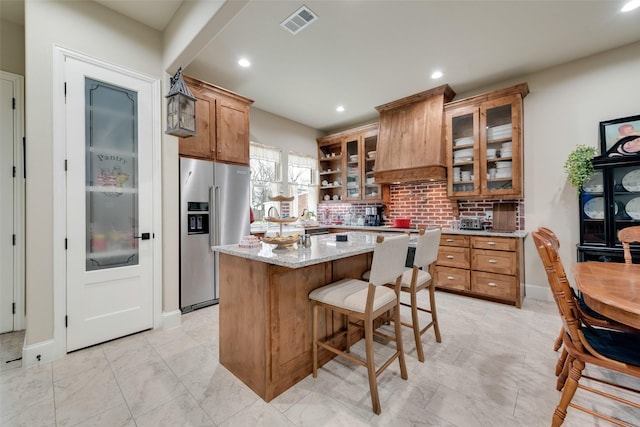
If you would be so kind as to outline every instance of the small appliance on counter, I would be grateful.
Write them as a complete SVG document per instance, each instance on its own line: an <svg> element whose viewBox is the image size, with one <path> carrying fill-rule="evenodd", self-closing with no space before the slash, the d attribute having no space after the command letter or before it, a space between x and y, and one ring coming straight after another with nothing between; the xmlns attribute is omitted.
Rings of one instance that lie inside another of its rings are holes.
<svg viewBox="0 0 640 427"><path fill-rule="evenodd" d="M476 217L464 216L460 218L460 230L483 230L483 225L484 217Z"/></svg>

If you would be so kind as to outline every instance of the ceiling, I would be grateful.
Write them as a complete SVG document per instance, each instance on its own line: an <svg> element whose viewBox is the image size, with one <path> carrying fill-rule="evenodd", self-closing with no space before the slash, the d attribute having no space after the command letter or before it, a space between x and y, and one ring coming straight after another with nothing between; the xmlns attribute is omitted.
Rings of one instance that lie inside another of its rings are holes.
<svg viewBox="0 0 640 427"><path fill-rule="evenodd" d="M458 94L466 94L543 69L640 40L640 8L625 14L618 12L625 2L614 0L424 0L420 1L388 0L285 0L250 0L209 44L191 64L184 64L185 73L255 99L255 107L323 131L339 130L377 118L376 106L446 83ZM161 32L182 2L177 0L97 0L102 4ZM279 25L302 5L307 5L319 18L294 36ZM440 80L431 80L430 75L437 68L445 74ZM236 63L245 56L253 65L242 69ZM0 0L0 13L5 17L5 3L17 3L12 0ZM337 105L344 106L345 112L336 112Z"/></svg>

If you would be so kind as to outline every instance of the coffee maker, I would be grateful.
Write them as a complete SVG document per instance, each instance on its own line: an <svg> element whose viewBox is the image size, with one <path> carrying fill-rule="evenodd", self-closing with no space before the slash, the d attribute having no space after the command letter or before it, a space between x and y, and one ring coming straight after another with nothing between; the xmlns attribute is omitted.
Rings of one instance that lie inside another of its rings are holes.
<svg viewBox="0 0 640 427"><path fill-rule="evenodd" d="M383 207L367 207L365 210L365 224L369 226L380 226L382 222L382 213Z"/></svg>

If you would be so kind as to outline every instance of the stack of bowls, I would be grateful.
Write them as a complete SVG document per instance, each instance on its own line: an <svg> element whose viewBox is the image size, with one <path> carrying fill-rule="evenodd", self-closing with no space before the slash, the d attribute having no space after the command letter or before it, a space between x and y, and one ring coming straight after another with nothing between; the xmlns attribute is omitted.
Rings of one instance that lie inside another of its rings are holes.
<svg viewBox="0 0 640 427"><path fill-rule="evenodd" d="M507 123L507 124L491 127L487 129L487 139L490 140L506 138L511 137L512 133L512 123Z"/></svg>
<svg viewBox="0 0 640 427"><path fill-rule="evenodd" d="M512 155L512 141L508 141L503 143L500 151L500 157L511 157Z"/></svg>
<svg viewBox="0 0 640 427"><path fill-rule="evenodd" d="M471 136L469 137L465 137L454 139L454 146L457 147L462 146L469 145L473 144L473 137Z"/></svg>
<svg viewBox="0 0 640 427"><path fill-rule="evenodd" d="M459 167L453 167L453 182L457 182L461 181L461 168Z"/></svg>
<svg viewBox="0 0 640 427"><path fill-rule="evenodd" d="M454 151L453 155L454 159L454 163L464 162L473 160L473 148L465 148L467 149L463 149Z"/></svg>
<svg viewBox="0 0 640 427"><path fill-rule="evenodd" d="M497 172L496 170L495 178L510 178L512 175L512 162L510 161L497 161L496 164Z"/></svg>

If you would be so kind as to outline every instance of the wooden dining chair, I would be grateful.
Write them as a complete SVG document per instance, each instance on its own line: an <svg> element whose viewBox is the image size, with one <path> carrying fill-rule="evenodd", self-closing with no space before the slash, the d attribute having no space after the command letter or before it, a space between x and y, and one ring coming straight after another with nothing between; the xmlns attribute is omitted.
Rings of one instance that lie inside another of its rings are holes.
<svg viewBox="0 0 640 427"><path fill-rule="evenodd" d="M571 402L578 388L640 410L640 404L612 392L590 386L583 386L579 382L583 377L611 388L633 393L640 398L640 391L618 383L610 379L605 379L582 374L587 364L596 366L604 370L604 376L607 370L640 378L640 341L636 334L589 326L583 321L574 295L571 290L555 246L544 234L532 231L532 236L548 277L563 324L563 344L568 354L564 369L567 373L566 381L558 382L559 390L562 389L561 399L554 412L552 420L552 427L560 426L564 421L569 406L599 418L620 426L632 426L626 422L598 412L593 407L589 408Z"/></svg>
<svg viewBox="0 0 640 427"><path fill-rule="evenodd" d="M549 282L559 275L563 277L561 285L566 287L561 289L564 293L571 294L572 298L571 303L575 305L575 309L579 311L579 316L582 322L589 326L616 330L631 333L640 334L640 330L634 328L630 326L619 323L600 314L588 307L581 294L575 292L567 280L564 268L559 255L559 249L560 245L559 240L553 231L544 227L539 227L537 233L547 239L548 243L552 245L557 255L555 270L552 271L553 265L545 265ZM563 348L556 365L555 373L558 378L557 390L560 390L566 379L567 371L566 359L568 355L567 350ZM554 344L554 351L556 351L561 347L565 328L561 327L559 335ZM558 296L557 289L552 288L552 293L555 300Z"/></svg>
<svg viewBox="0 0 640 427"><path fill-rule="evenodd" d="M631 243L635 243L640 242L640 226L632 226L621 229L618 233L618 238L622 244L624 253L624 259L626 264L632 264L632 256L630 246Z"/></svg>
<svg viewBox="0 0 640 427"><path fill-rule="evenodd" d="M422 363L425 359L421 337L428 329L433 328L436 342L441 343L441 337L437 315L435 297L435 286L432 280L433 271L438 254L441 232L440 228L427 230L421 229L418 234L416 242L416 249L412 268L405 270L402 276L401 291L408 293L410 297L410 303L400 302L401 305L411 309L411 323L401 322L402 326L412 327L418 359ZM429 308L418 306L417 293L424 289L428 289L429 295ZM419 311L430 315L431 321L421 328L419 320Z"/></svg>
<svg viewBox="0 0 640 427"><path fill-rule="evenodd" d="M381 414L381 409L377 384L377 378L395 359L399 360L401 379L408 379L403 349L400 319L399 300L401 281L408 247L409 237L406 233L395 236L378 236L373 256L369 281L346 278L314 290L309 295L313 309L312 321L313 359L313 377L317 378L318 362L318 348L321 347L367 368L373 412L377 414ZM345 319L346 329L322 340L319 339L319 308L344 315ZM374 358L373 339L374 334L396 343L396 350L377 370ZM350 326L363 327L365 339L365 359L350 354ZM394 337L375 329L374 321L390 311L395 313ZM346 333L346 349L342 350L333 345ZM383 286L387 283L396 283L393 289Z"/></svg>

